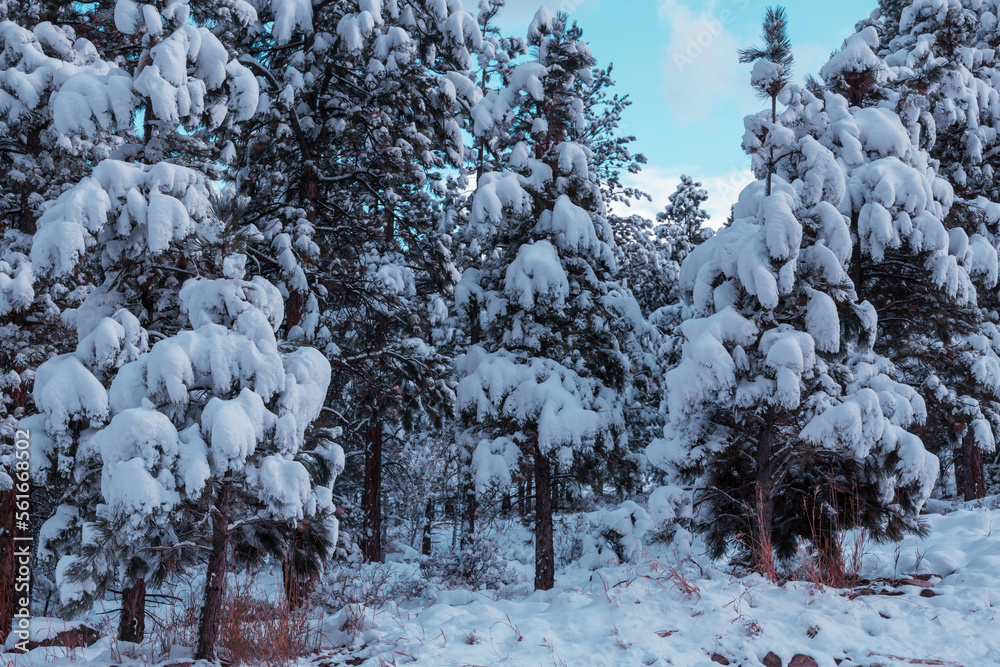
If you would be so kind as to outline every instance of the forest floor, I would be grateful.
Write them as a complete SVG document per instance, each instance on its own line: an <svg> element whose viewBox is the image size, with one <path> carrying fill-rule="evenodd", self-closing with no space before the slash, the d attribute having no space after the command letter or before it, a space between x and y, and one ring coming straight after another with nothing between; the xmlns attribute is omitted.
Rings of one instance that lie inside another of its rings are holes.
<svg viewBox="0 0 1000 667"><path fill-rule="evenodd" d="M498 591L429 590L408 599L384 599L367 607L359 602L309 621L294 631L308 634L320 651L295 663L303 667L412 665L424 667L549 666L710 666L720 664L775 667L825 667L935 665L971 667L1000 664L1000 497L975 506L954 506L936 502L927 518L931 531L927 538L910 537L898 544L846 543L845 555L860 557L860 578L853 587L837 588L800 580L774 584L757 575L740 575L702 556L680 559L670 546L652 547L633 564L590 571L574 565L560 569L554 591L532 592L527 579ZM146 665L190 665L189 651L176 647L166 662L150 647L122 647L103 637L87 649L39 648L25 655L0 654L0 667ZM419 568L407 554L397 554L386 567L396 579L418 576ZM523 532L508 535L512 547L524 553ZM36 632L44 634L47 622L39 622Z"/></svg>

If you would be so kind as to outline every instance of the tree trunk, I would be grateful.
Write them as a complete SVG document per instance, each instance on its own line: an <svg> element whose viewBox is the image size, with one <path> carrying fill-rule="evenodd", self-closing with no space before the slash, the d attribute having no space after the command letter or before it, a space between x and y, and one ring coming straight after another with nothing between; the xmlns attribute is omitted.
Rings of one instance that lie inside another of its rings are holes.
<svg viewBox="0 0 1000 667"><path fill-rule="evenodd" d="M282 563L283 585L286 602L288 609L292 610L296 609L300 606L302 598L302 593L295 566L294 555L292 549L295 547L290 545L283 555Z"/></svg>
<svg viewBox="0 0 1000 667"><path fill-rule="evenodd" d="M774 150L772 146L769 150L767 175L766 178L766 183L765 196L770 196L772 192L772 175L775 170ZM776 99L777 95L771 95L771 118L772 124L776 122L776 118L777 104Z"/></svg>
<svg viewBox="0 0 1000 667"><path fill-rule="evenodd" d="M383 436L381 422L376 419L366 429L365 472L362 506L364 517L363 529L360 545L365 562L381 562L383 557L382 542L381 482L382 478L382 440Z"/></svg>
<svg viewBox="0 0 1000 667"><path fill-rule="evenodd" d="M965 501L977 500L985 497L985 483L982 456L981 450L975 445L973 429L969 427L962 443L961 453L956 459L956 480Z"/></svg>
<svg viewBox="0 0 1000 667"><path fill-rule="evenodd" d="M430 498L426 503L424 514L424 522L422 538L422 554L426 556L431 555L432 545L432 526L434 518L434 501Z"/></svg>
<svg viewBox="0 0 1000 667"><path fill-rule="evenodd" d="M476 515L478 511L478 503L474 486L471 481L466 485L465 492L465 517L466 531L463 535L462 542L462 546L465 547L471 542L471 538L476 529Z"/></svg>
<svg viewBox="0 0 1000 667"><path fill-rule="evenodd" d="M15 490L13 486L9 491L0 491L0 637L5 639L12 629L13 617L15 610L15 597L14 582L16 558L15 553L15 506Z"/></svg>
<svg viewBox="0 0 1000 667"><path fill-rule="evenodd" d="M145 626L146 581L141 579L132 586L122 589L122 605L118 633L118 640L135 643L141 643L144 638Z"/></svg>
<svg viewBox="0 0 1000 667"><path fill-rule="evenodd" d="M232 478L228 472L222 483L215 501L212 522L212 548L206 573L205 599L198 631L198 645L195 660L214 660L225 590L230 536L228 526L232 488Z"/></svg>
<svg viewBox="0 0 1000 667"><path fill-rule="evenodd" d="M536 490L535 497L535 590L551 590L554 586L554 559L553 520L551 498L551 469L549 459L537 450L534 455L535 481Z"/></svg>
<svg viewBox="0 0 1000 667"><path fill-rule="evenodd" d="M302 578L297 566L297 552L300 542L300 533L297 529L292 534L283 554L282 565L283 584L286 602L289 610L295 610L302 606L308 596L311 586L304 586Z"/></svg>
<svg viewBox="0 0 1000 667"><path fill-rule="evenodd" d="M752 533L753 544L751 545L753 570L770 578L774 576L774 567L772 543L774 508L773 418L770 414L763 420L761 432L758 438L757 467L756 510L753 518Z"/></svg>

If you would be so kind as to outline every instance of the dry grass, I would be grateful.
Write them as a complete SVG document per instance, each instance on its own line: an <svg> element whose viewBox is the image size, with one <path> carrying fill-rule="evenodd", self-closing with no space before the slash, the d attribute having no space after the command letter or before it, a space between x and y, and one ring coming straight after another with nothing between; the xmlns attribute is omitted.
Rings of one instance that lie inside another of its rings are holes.
<svg viewBox="0 0 1000 667"><path fill-rule="evenodd" d="M698 588L687 576L682 569L666 563L663 567L666 571L669 579L678 590L687 598L700 597L700 593Z"/></svg>
<svg viewBox="0 0 1000 667"><path fill-rule="evenodd" d="M662 584L666 581L685 598L700 598L700 590L683 570L679 563L676 553L672 553L674 559L679 565L674 565L657 560L648 561L647 565L652 575L648 577Z"/></svg>
<svg viewBox="0 0 1000 667"><path fill-rule="evenodd" d="M868 532L862 529L858 531L857 536L849 552L845 556L844 551L845 533L838 533L835 539L835 546L827 550L818 550L816 557L807 560L806 580L819 585L832 588L852 588L858 585L862 578L862 563L869 546Z"/></svg>
<svg viewBox="0 0 1000 667"><path fill-rule="evenodd" d="M837 531L831 535L822 533L811 518L817 513L805 506L804 510L810 519L810 527L811 537L808 544L800 541L799 547L798 566L784 577L785 581L792 580L806 581L822 587L843 589L856 587L862 578L863 560L871 545L868 532L863 528L856 530L856 536L850 549L845 554L846 532ZM861 524L860 520L855 518L854 524Z"/></svg>
<svg viewBox="0 0 1000 667"><path fill-rule="evenodd" d="M280 590L275 595L275 599L260 595L255 573L236 578L236 583L229 586L225 596L217 644L219 656L227 663L235 665L252 665L264 667L284 667L296 664L300 657L310 655L318 650L320 642L318 634L309 624L308 609L290 610ZM179 596L183 603L177 603L150 610L147 638L148 647L165 660L173 646L196 647L202 597L201 589L194 589L187 594Z"/></svg>
<svg viewBox="0 0 1000 667"><path fill-rule="evenodd" d="M765 577L771 582L779 581L775 560L771 531L764 531L752 530L750 541L750 548L755 571ZM756 512L757 521L761 521L760 517L772 512L765 509L770 500L765 497L764 491L759 484L757 487Z"/></svg>
<svg viewBox="0 0 1000 667"><path fill-rule="evenodd" d="M320 644L319 634L310 626L307 608L291 610L280 593L277 600L257 597L254 577L244 577L227 591L219 633L218 644L233 664L267 667L283 667L297 663L298 658L317 652Z"/></svg>

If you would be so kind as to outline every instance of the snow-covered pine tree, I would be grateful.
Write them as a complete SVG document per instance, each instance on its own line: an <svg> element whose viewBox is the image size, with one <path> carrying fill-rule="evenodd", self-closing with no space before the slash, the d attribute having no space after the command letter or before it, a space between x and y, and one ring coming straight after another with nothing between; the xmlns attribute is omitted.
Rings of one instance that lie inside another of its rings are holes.
<svg viewBox="0 0 1000 667"><path fill-rule="evenodd" d="M265 202L251 220L270 246L253 255L288 298L287 329L290 337L314 341L330 358L335 373L330 409L341 417L345 446L365 454L364 476L356 482L365 516L357 531L365 558L382 560L382 450L384 440L424 419L436 419L449 411L453 393L446 383L447 362L434 348L432 331L448 316L444 298L456 278L449 246L452 228L439 228L441 199L447 189L446 166L461 167L465 154L460 111L473 105L479 94L470 70L482 40L476 20L453 1L332 2L299 12L300 3L278 3L261 10L262 20L275 22L249 65L262 76L270 96L260 116L238 144L237 184L256 201Z"/></svg>
<svg viewBox="0 0 1000 667"><path fill-rule="evenodd" d="M202 526L202 534L167 536L165 547L176 549L209 545L204 604L200 617L197 657L213 660L232 543L239 534L252 541L255 524L284 524L286 535L305 517L316 517L325 528L324 543L335 544L337 527L330 486L343 467L343 451L327 439L306 436L311 423L320 416L330 378L330 363L314 348L281 349L275 336L284 318L279 291L261 278L246 281L232 256L226 258L225 278L188 280L181 292L181 305L192 327L154 344L148 353L119 371L108 393L114 416L107 427L93 437L103 459L102 490L109 536L125 537L147 546L143 536L176 526ZM155 562L156 558L117 539L104 553ZM124 483L129 470L146 484ZM177 497L199 501L185 507ZM80 564L88 570L93 559Z"/></svg>
<svg viewBox="0 0 1000 667"><path fill-rule="evenodd" d="M714 231L704 226L710 216L701 207L708 197L707 192L687 175L683 175L675 191L669 195L665 210L656 215L656 223L637 215L628 217L610 216L621 256L621 274L647 316L664 306L675 303L680 297L677 287L680 265L690 252L712 235Z"/></svg>
<svg viewBox="0 0 1000 667"><path fill-rule="evenodd" d="M795 553L800 539L811 541L825 567L839 570L836 533L856 525L866 526L878 537L894 539L909 531L923 531L918 515L937 477L937 460L923 449L919 439L903 429L924 418L924 402L914 390L887 377L888 362L871 351L877 324L872 306L858 301L846 269L852 253L848 220L837 209L846 193L844 176L832 152L808 135L797 140L777 111L778 98L789 100L808 93L788 83L784 27L777 25L780 12L769 10L765 22L765 45L753 69L752 84L771 99L771 109L747 118L744 146L753 156L759 180L744 189L734 210L734 222L692 252L682 266L681 287L696 316L680 325L685 341L680 365L667 374L669 419L664 438L647 449L651 461L693 483L697 525L706 534L711 553L721 557L736 540L749 564L760 573L774 573L773 555L786 559ZM771 171L786 163L785 178Z"/></svg>
<svg viewBox="0 0 1000 667"><path fill-rule="evenodd" d="M876 19L868 22L881 32L879 54L896 74L887 86L900 97L897 106L905 127L938 164L939 173L953 185L956 197L943 221L948 229L950 249L969 270L977 288L976 305L961 309L947 308L946 327L937 326L941 342L919 350L900 350L900 354L916 353L930 370L924 382L931 411L926 439L946 461L953 460L958 492L970 500L986 494L982 458L995 452L994 439L1000 425L999 378L994 371L998 347L997 252L1000 223L1000 192L993 176L1000 165L997 135L1000 101L995 50L1000 43L996 34L997 3L957 1L944 5L916 1L905 6L883 1Z"/></svg>
<svg viewBox="0 0 1000 667"><path fill-rule="evenodd" d="M39 228L59 224L68 230L89 228L105 261L114 242L99 220L118 220L114 233L134 240L136 256L155 258L153 225L175 225L167 236L170 249L184 256L193 275L175 297L190 328L175 331L147 349L145 330L125 308L105 316L123 298L106 289L95 290L75 315L80 342L75 354L63 355L41 365L35 384L35 401L42 413L21 421L31 431L36 476L67 478L74 486L42 529L41 547L56 561L61 601L71 608L101 598L113 584L125 589L121 634L141 639L146 585L161 582L166 575L208 551L208 574L199 632L198 655L213 657L230 547L259 543L261 527L286 536L306 517L322 528L324 545L337 540L330 485L343 466L343 452L321 433L305 434L320 413L329 383L330 367L324 356L311 348L280 349L276 334L285 316L279 290L258 277L245 281L245 241L230 238L209 203L211 185L195 171L162 162L152 169L105 160L89 178L50 207ZM66 234L60 248L51 235L35 245L40 257L79 259L73 252L75 234ZM123 189L119 183L141 183L154 177L147 204L140 189ZM113 186L101 189L102 168L111 169ZM192 253L191 240L196 231L201 239ZM82 196L92 205L79 207Z"/></svg>
<svg viewBox="0 0 1000 667"><path fill-rule="evenodd" d="M101 159L131 134L131 118L121 110L128 101L127 74L101 57L104 50L73 30L79 26L79 6L30 3L8 3L0 13L0 98L0 167L7 176L0 185L0 369L0 471L4 466L18 420L32 411L31 388L35 368L46 359L74 345L59 321L55 301L79 302L85 293L73 290L73 285L37 279L28 256L38 220L45 203L89 173L93 163ZM12 564L14 532L0 528L0 571ZM0 593L0 634L9 629L13 590ZM34 494L35 516L44 516L49 507L47 494ZM46 592L50 573L40 566L34 591ZM85 139L74 135L77 123L91 126L95 132ZM0 515L13 518L6 508L13 498L0 491ZM96 104L88 106L80 90L92 90Z"/></svg>
<svg viewBox="0 0 1000 667"><path fill-rule="evenodd" d="M40 527L38 545L38 565L53 569L56 584L60 584L58 565L65 558L79 551L87 522L92 521L101 498L100 481L93 473L101 468L101 460L91 441L94 431L106 425L110 416L106 386L116 369L148 349L148 334L125 308L106 314L93 307L95 299L76 312L79 342L76 352L56 356L39 366L33 389L34 404L39 412L22 420L19 426L31 433L32 474L35 485L54 495L53 510ZM144 611L142 603L134 607L123 601L122 621L126 627L121 635L129 641L141 639ZM120 580L126 588L134 586L135 580Z"/></svg>
<svg viewBox="0 0 1000 667"><path fill-rule="evenodd" d="M595 498L603 500L609 492L620 499L631 497L638 490L644 461L635 453L659 435L663 424L663 416L659 410L662 394L662 377L656 355L660 342L660 332L645 320L641 302L637 306L630 297L618 303L620 320L617 334L620 346L630 361L630 380L626 395L625 417L629 448L595 449L594 456L584 456L571 474L589 485ZM606 216L613 232L618 267L615 280L624 297L624 287L638 301L635 288L643 282L628 279L636 274L634 269L625 265L626 250L618 247L618 229L634 224L641 228L646 223L636 216L621 217L611 209L631 206L631 202L650 198L649 194L623 181L623 173L638 174L647 160L644 154L634 152L635 136L620 133L623 117L633 103L628 95L617 92L613 63L605 67L594 66L590 80L577 79L576 86L583 105L585 119L582 133L573 139L590 150L590 159L607 209ZM643 234L640 229L633 229L633 239Z"/></svg>
<svg viewBox="0 0 1000 667"><path fill-rule="evenodd" d="M477 20L483 40L475 53L477 71L473 74L478 88L475 95L461 96L463 131L473 135L472 151L467 153L466 162L454 181L450 180L443 198L440 230L449 232L453 251L456 276L477 267L480 261L479 250L475 240L453 232L466 228L474 192L470 188L470 181L475 184L484 174L495 170L512 139L503 132L475 133L475 104L491 90L502 87L511 73L513 60L527 52L527 41L522 37L506 35L494 22L506 0L483 0L479 5ZM457 473L463 512L462 545L467 549L475 534L480 501L472 470L471 449L463 439L461 427L451 419L442 425L443 436L453 440L459 466ZM481 342L482 332L479 326L468 326L469 320L452 308L449 319L440 326L437 335L439 351L452 361L467 352L469 346ZM502 490L503 494L499 501L505 509L509 509L511 500L509 490ZM448 302L454 306L454 294L450 292ZM517 474L518 481L524 481L525 475Z"/></svg>
<svg viewBox="0 0 1000 667"><path fill-rule="evenodd" d="M770 100L771 108L769 117L764 114L756 116L759 126L751 133L758 141L745 149L760 160L765 175L766 195L770 195L771 176L784 156L776 154L774 146L781 140L776 134L780 127L777 123L777 97L787 86L793 62L790 39L787 34L787 17L783 7L769 7L765 13L762 29L763 46L739 50L740 63L754 63L752 84L760 98Z"/></svg>
<svg viewBox="0 0 1000 667"><path fill-rule="evenodd" d="M979 125L979 118L991 124L994 94L970 72L983 57L964 45L973 39L977 16L957 2L948 4L916 2L898 10L887 24L904 32L879 39L877 22L865 22L821 71L830 89L843 95L851 105L826 100L831 129L822 131L848 170L851 196L842 210L850 216L857 246L850 273L861 295L871 301L879 313L880 335L876 347L898 366L904 380L920 390L928 405L928 420L921 437L947 464L954 461L961 489L970 498L983 495L981 455L994 452L1000 392L1000 366L989 304L997 281L996 237L986 222L986 202L968 189L970 179L983 183L982 143L995 133ZM966 197L953 193L952 182Z"/></svg>
<svg viewBox="0 0 1000 667"><path fill-rule="evenodd" d="M655 249L660 253L665 253L662 263L668 268L668 276L646 280L634 289L641 304L645 299L650 305L649 320L660 331L660 346L658 352L661 375L679 364L683 338L679 329L680 323L692 314L684 302L679 280L680 267L686 257L698 246L714 234L713 229L705 227L710 215L701 207L708 197L707 192L687 175L682 175L680 183L669 197L669 203L664 210L657 215L656 237L659 242ZM650 293L651 282L657 294Z"/></svg>
<svg viewBox="0 0 1000 667"><path fill-rule="evenodd" d="M97 145L85 158L88 166L71 190L50 195L55 204L39 222L30 255L37 275L87 290L97 284L96 298L130 305L145 326L169 332L177 307L169 301L185 275L184 255L197 252L190 242L198 226L209 217L208 181L219 178L228 140L235 134L234 124L248 119L257 107L258 83L211 30L190 21L190 7L182 0L166 3L158 9L123 0L115 5L114 25L96 32L115 47L125 43L119 60L134 71L96 63L92 71L54 77L61 86L54 97L55 117L65 145L75 148ZM241 0L226 5L243 19L218 30L225 33L252 22L254 9ZM140 113L143 117L143 135L136 138L134 128ZM178 253L170 244L186 242L186 250ZM112 210L122 217L108 220ZM93 58L92 52L77 57Z"/></svg>
<svg viewBox="0 0 1000 667"><path fill-rule="evenodd" d="M615 92L613 64L605 68L594 67L592 80L581 91L587 126L584 136L579 140L590 147L596 175L601 185L603 197L608 206L617 203L628 205L635 200L650 199L649 195L638 188L624 183L621 176L624 172L638 174L647 160L644 154L633 152L632 145L636 140L635 136L622 134L619 130L624 113L633 104L628 95Z"/></svg>
<svg viewBox="0 0 1000 667"><path fill-rule="evenodd" d="M80 7L90 20L81 23L102 26L87 33L99 40L98 47L46 28L39 39L47 46L39 52L54 53L70 64L49 56L55 75L37 81L52 81L52 115L59 146L81 157L87 167L71 174L83 180L51 193L30 245L31 263L39 277L55 286L53 311L63 310L65 321L76 329L81 363L71 369L85 386L109 382L116 365L128 361L123 340L146 327L163 337L177 330L179 281L191 273L184 265L201 252L198 244L213 237L209 194L236 123L249 117L257 106L257 81L233 56L211 30L191 22L186 2L168 2L158 8L123 0L115 5L114 19L100 7ZM54 436L47 444L57 463L39 470L48 497L56 502L41 529L41 554L54 564L58 557L79 547L80 530L65 518L75 516L77 521L90 521L99 499L99 488L84 474L95 453L82 447L87 428L101 427L102 412L59 414L57 400L36 386L35 396L46 396L50 407L36 406L44 415L37 431ZM141 639L144 600L126 588L121 639ZM228 3L220 16L239 12L242 20L212 26L223 34L253 22L254 10L244 2ZM97 56L104 49L117 54L118 68L103 63ZM58 387L63 372L51 366L46 377ZM135 137L134 126L140 112L145 114L143 136ZM32 53L31 65L39 64L38 54Z"/></svg>
<svg viewBox="0 0 1000 667"><path fill-rule="evenodd" d="M306 434L320 413L330 378L329 362L312 348L280 349L275 334L284 318L279 290L260 278L243 280L244 257L234 253L223 258L219 279L193 278L186 282L178 298L189 326L145 349L145 333L125 310L102 320L75 353L54 359L41 366L36 383L36 400L45 413L24 421L40 427L34 434L41 470L52 469L68 444L77 448L71 455L82 498L74 509L64 503L62 520L84 535L59 558L58 575L62 603L75 605L102 598L113 584L144 593L147 582L156 584L192 555L208 551L205 597L199 628L198 656L212 659L232 543L241 535L252 541L256 524L283 524L287 535L302 518L315 517L325 525L327 545L335 542L337 525L329 486L343 467L343 452L326 438ZM86 505L88 486L98 486L100 503ZM107 389L90 370L111 374ZM61 424L75 428L65 433L55 429ZM97 480L89 473L94 468L101 472Z"/></svg>
<svg viewBox="0 0 1000 667"><path fill-rule="evenodd" d="M707 199L707 192L687 175L683 175L675 191L669 195L667 208L657 215L657 224L636 214L629 217L610 216L620 257L620 275L639 303L653 333L646 338L655 347L647 363L641 364L639 372L634 374L636 395L628 410L630 438L635 444L647 443L662 431L663 416L653 417L659 412L663 389L663 375L679 362L682 339L678 327L686 314L679 283L680 265L690 252L713 234L712 230L703 226L710 216L700 207ZM645 358L648 348L645 344L634 357ZM637 423L642 423L641 431L636 428Z"/></svg>
<svg viewBox="0 0 1000 667"><path fill-rule="evenodd" d="M55 498L53 511L41 527L39 556L52 567L80 549L84 525L96 520L102 492L99 480L89 473L102 465L101 453L90 444L93 430L105 427L110 416L105 390L121 366L132 361L147 348L147 326L162 338L178 330L179 311L170 319L164 317L177 302L178 281L162 280L155 295L143 294L153 306L152 318L135 290L159 264L170 278L179 273L190 275L195 261L204 254L204 244L219 240L220 226L212 215L212 186L202 173L163 161L151 167L107 158L98 164L91 175L56 200L41 218L30 255L41 276L55 281L78 274L80 268L100 286L90 291L79 307L67 312L65 320L75 325L78 341L75 352L57 357L40 366L34 389L35 403L40 414L22 421L34 433L37 462L33 471L36 482ZM141 568L141 559L131 564L128 573L111 569L106 573L125 589L119 636L128 641L137 641L143 636L145 576L156 577L156 567ZM89 598L74 599L72 582L60 599L87 603ZM131 313L132 308L153 321L144 324Z"/></svg>
<svg viewBox="0 0 1000 667"><path fill-rule="evenodd" d="M615 261L612 234L588 147L575 141L586 132L586 117L577 84L590 82L595 61L577 26L568 26L565 14L553 18L545 8L538 11L529 29L529 44L537 49L536 57L512 69L506 89L490 91L474 112L477 134L504 132L523 139L503 154L505 169L484 174L478 182L467 231L481 256L481 266L466 271L458 288L458 306L481 333L481 341L458 361L458 406L467 429L463 439L473 447L472 462L478 488L510 484L511 473L523 456L533 462L535 478L536 589L550 589L554 581L551 488L553 463L567 471L581 455L596 450L611 450L624 445L623 399L629 365L616 334L631 298L614 284Z"/></svg>
<svg viewBox="0 0 1000 667"><path fill-rule="evenodd" d="M666 241L670 250L670 258L679 266L691 251L713 235L713 230L705 226L711 216L702 207L709 197L700 182L695 182L690 176L682 175L680 182L668 199L669 203L663 211L657 215L657 236Z"/></svg>
<svg viewBox="0 0 1000 667"><path fill-rule="evenodd" d="M664 333L669 327L653 326L651 317L677 290L680 265L671 259L669 243L658 236L653 222L637 213L627 217L611 214L607 217L613 229L619 270L617 275L619 282L631 292L639 307L638 326L632 329L625 341L632 362L630 395L626 403L626 420L631 450L640 450L661 434L665 419L661 407L663 392L663 374L666 369L658 353L664 342ZM583 478L591 480L596 495L601 496L604 480L629 479L606 469L603 461L598 461L596 466L589 466Z"/></svg>
<svg viewBox="0 0 1000 667"><path fill-rule="evenodd" d="M628 216L609 216L615 235L616 246L619 254L620 277L631 291L647 316L668 302L670 294L675 290L679 274L679 263L672 261L669 242L657 233L663 228L657 228L653 221L641 215L635 214Z"/></svg>

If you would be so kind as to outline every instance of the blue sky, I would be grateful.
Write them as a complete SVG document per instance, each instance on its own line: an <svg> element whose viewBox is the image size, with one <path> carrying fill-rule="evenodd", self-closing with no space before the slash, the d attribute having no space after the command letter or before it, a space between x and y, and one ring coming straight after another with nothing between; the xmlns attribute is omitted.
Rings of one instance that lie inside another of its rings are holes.
<svg viewBox="0 0 1000 667"><path fill-rule="evenodd" d="M664 207L682 172L702 181L709 190L713 227L723 223L740 190L750 179L749 160L740 149L744 115L762 108L749 85L749 66L738 64L736 50L759 42L760 20L767 5L781 4L787 9L796 62L794 76L798 80L818 71L830 54L876 6L876 0L839 0L830 3L813 0L708 0L551 0L546 4L552 12L566 8L583 29L584 35L602 66L612 62L619 90L628 93L634 102L624 119L623 132L637 136L635 147L646 155L650 163L635 181L653 196L653 203L639 207L650 215ZM500 18L501 27L514 34L524 34L540 0L509 0Z"/></svg>

